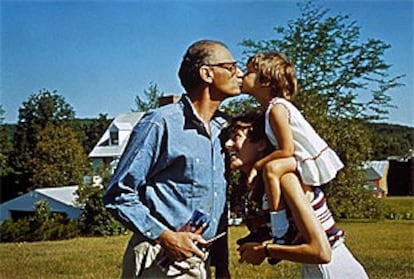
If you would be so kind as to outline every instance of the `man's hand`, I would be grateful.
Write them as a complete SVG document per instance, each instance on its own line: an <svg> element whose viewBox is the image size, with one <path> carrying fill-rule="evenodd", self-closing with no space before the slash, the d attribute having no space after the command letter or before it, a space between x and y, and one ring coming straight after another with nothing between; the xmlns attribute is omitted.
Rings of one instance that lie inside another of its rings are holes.
<svg viewBox="0 0 414 279"><path fill-rule="evenodd" d="M205 253L196 245L199 244L206 245L207 241L198 234L189 232L176 232L169 230L165 230L158 239L160 244L171 259L179 261L194 256L196 256L204 260L205 258Z"/></svg>
<svg viewBox="0 0 414 279"><path fill-rule="evenodd" d="M250 242L252 243L246 243L242 245L238 248L240 259L239 258L239 263L243 263L244 262L249 263L255 265L260 265L264 260L266 258L264 252L264 248L262 244L260 243L254 243Z"/></svg>

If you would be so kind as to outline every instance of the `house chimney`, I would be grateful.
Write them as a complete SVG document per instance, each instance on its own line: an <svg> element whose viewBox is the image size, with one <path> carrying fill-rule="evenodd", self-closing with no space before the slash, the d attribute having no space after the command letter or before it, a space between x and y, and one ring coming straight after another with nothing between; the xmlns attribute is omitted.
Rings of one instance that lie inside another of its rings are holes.
<svg viewBox="0 0 414 279"><path fill-rule="evenodd" d="M158 103L160 107L165 105L178 102L180 98L180 96L176 95L170 95L166 96L162 96L158 99Z"/></svg>

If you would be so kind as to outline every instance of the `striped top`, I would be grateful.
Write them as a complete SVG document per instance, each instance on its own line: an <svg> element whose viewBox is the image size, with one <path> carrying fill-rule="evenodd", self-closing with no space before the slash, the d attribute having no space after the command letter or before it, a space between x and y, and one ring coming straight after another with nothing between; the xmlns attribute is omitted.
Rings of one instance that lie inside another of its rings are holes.
<svg viewBox="0 0 414 279"><path fill-rule="evenodd" d="M331 212L327 205L326 199L324 194L322 190L318 187L314 187L314 197L312 201L311 200L311 205L316 213L317 217L326 233L331 246L333 246L337 240L344 237L345 235L344 231L338 228Z"/></svg>

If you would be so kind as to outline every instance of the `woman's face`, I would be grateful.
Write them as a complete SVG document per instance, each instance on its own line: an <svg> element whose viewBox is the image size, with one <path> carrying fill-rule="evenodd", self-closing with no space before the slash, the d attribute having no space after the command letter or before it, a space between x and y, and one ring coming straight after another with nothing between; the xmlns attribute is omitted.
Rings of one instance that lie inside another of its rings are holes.
<svg viewBox="0 0 414 279"><path fill-rule="evenodd" d="M261 153L260 150L262 151L263 141L253 142L249 139L248 135L251 125L244 123L237 123L233 126L235 127L231 133L229 139L226 141L225 146L230 158L230 166L232 170L239 169L242 171L249 171L253 164L258 160Z"/></svg>

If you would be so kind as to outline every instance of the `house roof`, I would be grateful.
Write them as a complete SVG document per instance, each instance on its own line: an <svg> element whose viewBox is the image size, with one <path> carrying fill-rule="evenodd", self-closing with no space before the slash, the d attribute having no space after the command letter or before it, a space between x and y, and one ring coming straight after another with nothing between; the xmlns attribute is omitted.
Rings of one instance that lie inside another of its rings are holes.
<svg viewBox="0 0 414 279"><path fill-rule="evenodd" d="M136 124L142 117L146 113L142 112L131 112L129 113L124 113L117 116L112 122L102 136L89 155L90 158L120 157L127 143L129 136L129 132L127 137L119 138L118 144L110 144L110 133L111 129L115 128L119 131L127 131L131 132L133 128Z"/></svg>
<svg viewBox="0 0 414 279"><path fill-rule="evenodd" d="M45 196L50 198L67 205L76 207L80 207L80 206L76 204L76 200L79 196L75 194L78 187L77 185L74 186L57 187L49 188L45 188L35 189L34 192L37 192Z"/></svg>
<svg viewBox="0 0 414 279"><path fill-rule="evenodd" d="M381 161L368 161L363 164L363 168L365 169L365 178L368 180L376 180L380 179L385 175L387 170L389 166L389 162L385 160Z"/></svg>
<svg viewBox="0 0 414 279"><path fill-rule="evenodd" d="M124 113L119 115L114 119L113 123L129 123L132 127L135 126L135 125L144 114L144 112L130 112L128 113Z"/></svg>
<svg viewBox="0 0 414 279"><path fill-rule="evenodd" d="M133 126L132 127L131 123L125 122L120 122L116 123L113 123L115 124L111 127L115 127L119 129L117 130L128 130L126 131L132 130Z"/></svg>
<svg viewBox="0 0 414 279"><path fill-rule="evenodd" d="M123 147L118 145L119 146L112 145L114 146L95 146L94 148L89 155L89 157L97 157L101 158L104 157L108 157L112 158L113 157L118 157L121 153L122 155Z"/></svg>
<svg viewBox="0 0 414 279"><path fill-rule="evenodd" d="M52 212L59 212L66 213L69 218L75 218L81 215L82 206L76 202L77 197L76 192L79 186L63 186L65 187L45 188L36 189L32 191L8 201L0 204L0 222L4 220L12 218L12 212L33 212L35 204L40 201L46 200Z"/></svg>
<svg viewBox="0 0 414 279"><path fill-rule="evenodd" d="M37 199L47 198L66 205L74 207L82 207L76 203L77 196L76 191L79 186L75 185L73 186L52 187L48 188L39 188L10 200L5 202L0 205L5 206L14 203L19 200L23 200L28 198Z"/></svg>

